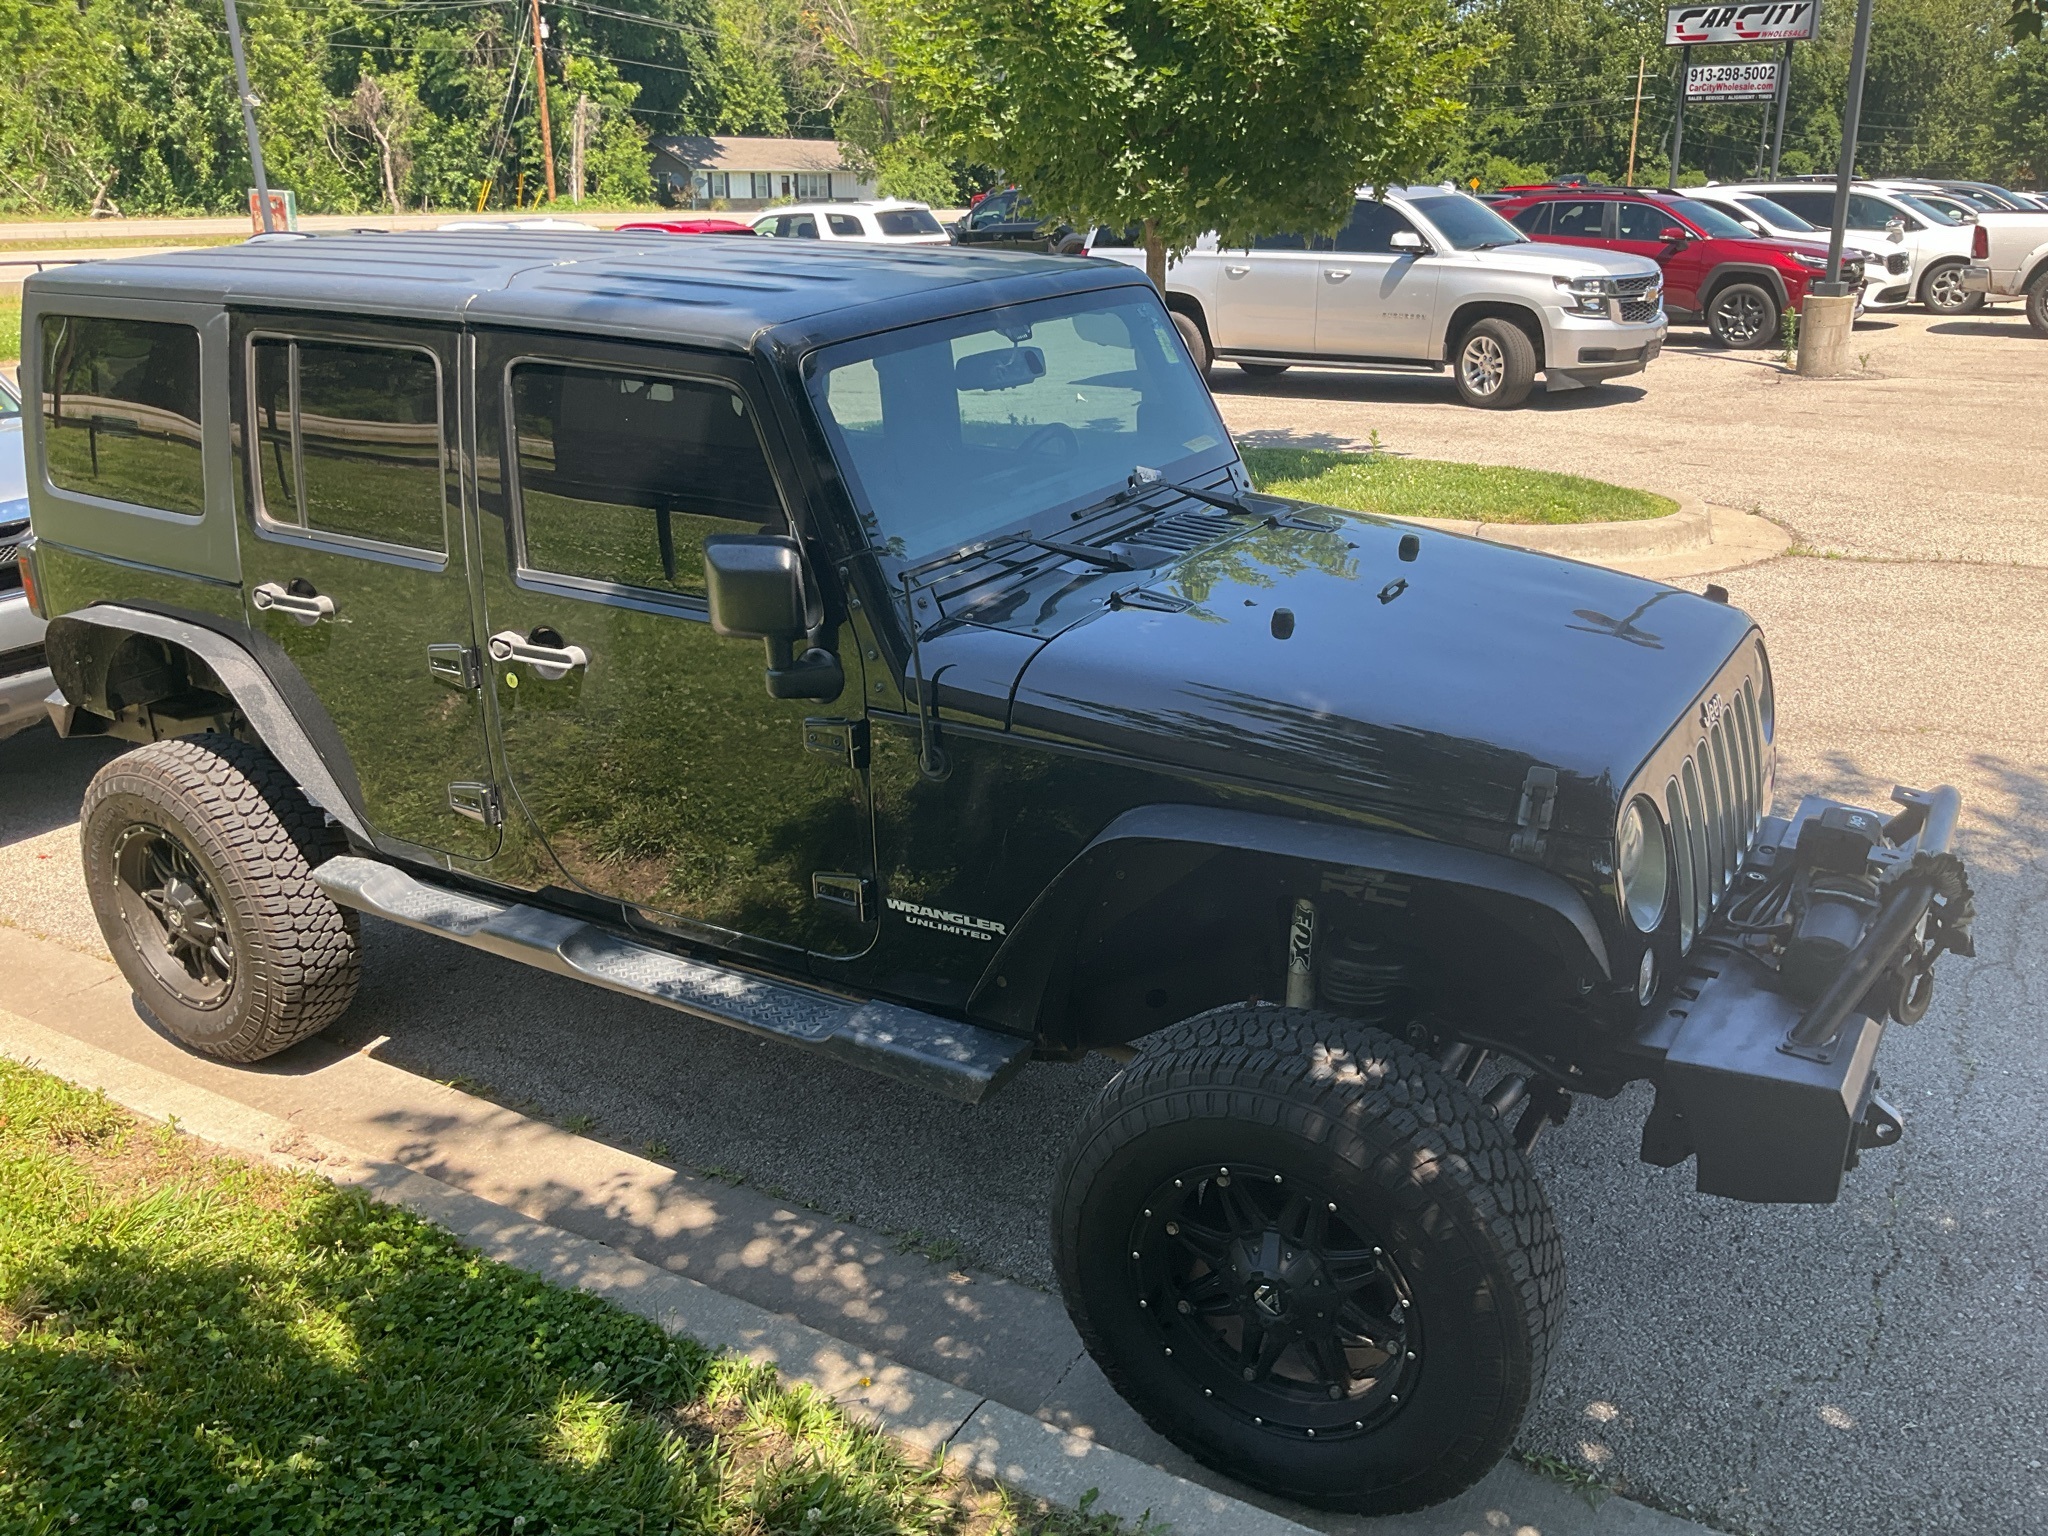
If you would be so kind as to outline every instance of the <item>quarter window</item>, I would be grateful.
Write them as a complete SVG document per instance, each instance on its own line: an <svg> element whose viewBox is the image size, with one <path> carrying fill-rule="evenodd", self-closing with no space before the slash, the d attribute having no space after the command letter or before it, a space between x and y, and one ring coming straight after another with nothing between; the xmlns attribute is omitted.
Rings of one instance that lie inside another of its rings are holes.
<svg viewBox="0 0 2048 1536"><path fill-rule="evenodd" d="M517 480L524 568L534 571L691 598L704 596L702 539L712 534L787 532L787 523L746 399L723 386L697 381L551 364L521 363L511 369L509 390L517 447Z"/></svg>
<svg viewBox="0 0 2048 1536"><path fill-rule="evenodd" d="M74 316L49 316L42 323L45 462L51 484L66 490L193 516L203 514L199 340L196 330L179 324Z"/></svg>
<svg viewBox="0 0 2048 1536"><path fill-rule="evenodd" d="M412 348L264 338L252 344L252 383L260 504L268 521L317 533L441 554L447 552L439 370L432 355Z"/></svg>

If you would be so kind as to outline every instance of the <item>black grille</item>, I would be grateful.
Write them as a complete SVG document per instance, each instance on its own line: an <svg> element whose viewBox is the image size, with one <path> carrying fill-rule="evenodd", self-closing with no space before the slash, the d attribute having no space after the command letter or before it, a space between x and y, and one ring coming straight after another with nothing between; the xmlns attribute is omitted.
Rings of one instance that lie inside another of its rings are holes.
<svg viewBox="0 0 2048 1536"><path fill-rule="evenodd" d="M20 562L19 544L0 542L0 593L9 592L23 588L23 575Z"/></svg>
<svg viewBox="0 0 2048 1536"><path fill-rule="evenodd" d="M43 669L47 666L47 655L43 645L37 644L0 653L0 678Z"/></svg>
<svg viewBox="0 0 2048 1536"><path fill-rule="evenodd" d="M1185 553L1228 534L1233 526L1227 515L1206 512L1183 511L1172 514L1128 536L1130 542Z"/></svg>
<svg viewBox="0 0 2048 1536"><path fill-rule="evenodd" d="M1657 318L1662 311L1661 299L1657 298L1639 299L1625 299L1620 305L1620 316L1623 321L1637 323L1652 321Z"/></svg>
<svg viewBox="0 0 2048 1536"><path fill-rule="evenodd" d="M1888 254L1885 260L1885 269L1889 275L1897 275L1906 272L1910 266L1910 254L1903 251Z"/></svg>

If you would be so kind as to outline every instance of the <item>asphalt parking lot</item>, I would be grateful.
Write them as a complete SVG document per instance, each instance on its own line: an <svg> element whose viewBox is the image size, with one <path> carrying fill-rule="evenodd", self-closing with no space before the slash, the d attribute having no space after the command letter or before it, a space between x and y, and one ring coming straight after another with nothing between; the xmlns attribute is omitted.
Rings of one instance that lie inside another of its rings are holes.
<svg viewBox="0 0 2048 1536"><path fill-rule="evenodd" d="M1499 415L1457 407L1443 378L1298 373L1255 387L1219 369L1218 394L1235 429L1274 442L1382 443L1395 452L1567 469L1767 513L1814 551L1716 577L1770 634L1780 699L1780 796L1808 789L1881 798L1892 783L1954 782L1966 797L1965 851L1979 892L1978 961L1945 963L1946 984L1925 1022L1887 1038L1883 1077L1909 1122L1904 1146L1869 1156L1835 1207L1744 1207L1693 1195L1689 1169L1655 1170L1635 1161L1645 1095L1581 1107L1537 1149L1567 1243L1573 1305L1562 1348L1521 1443L1618 1483L1634 1496L1738 1532L2048 1532L2048 1053L2039 1019L2048 984L2038 939L2048 899L2048 639L2048 527L2037 492L2048 465L2037 387L2048 348L2008 309L1961 322L1905 315L1867 320L1868 376L1834 383L1790 379L1767 354L1720 354L1682 333L1646 377ZM679 1162L732 1176L1029 1282L1047 1285L1045 1195L1066 1128L1112 1067L1039 1065L978 1111L371 922L364 993L339 1032L398 1065L596 1121L596 1133L629 1146L659 1140ZM78 792L109 749L36 733L0 744L0 919L98 951L75 865Z"/></svg>

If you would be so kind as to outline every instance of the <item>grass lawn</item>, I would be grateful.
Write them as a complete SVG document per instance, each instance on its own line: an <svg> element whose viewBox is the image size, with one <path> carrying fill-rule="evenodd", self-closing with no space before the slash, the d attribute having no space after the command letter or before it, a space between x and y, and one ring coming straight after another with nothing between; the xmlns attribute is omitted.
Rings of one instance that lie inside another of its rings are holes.
<svg viewBox="0 0 2048 1536"><path fill-rule="evenodd" d="M0 254L14 253L32 256L36 252L54 250L103 250L111 252L132 248L190 247L195 248L240 243L246 239L246 235L100 236L0 240Z"/></svg>
<svg viewBox="0 0 2048 1536"><path fill-rule="evenodd" d="M1528 524L1561 524L1653 518L1677 511L1677 503L1665 497L1568 474L1389 456L1383 453L1352 453L1240 445L1240 453L1259 490L1332 506L1393 515Z"/></svg>
<svg viewBox="0 0 2048 1536"><path fill-rule="evenodd" d="M9 295L0 295L0 363L11 363L19 358L21 337L22 299L19 294Z"/></svg>
<svg viewBox="0 0 2048 1536"><path fill-rule="evenodd" d="M145 1127L98 1095L0 1060L0 1530L29 1533L362 1533L367 1536L720 1533L749 1536L994 1536L1030 1532L1109 1536L1117 1522L1043 1508L940 1475L804 1389L782 1389L766 1369L718 1359L599 1299L560 1289L476 1255L417 1218L322 1182L221 1155L169 1128Z"/></svg>

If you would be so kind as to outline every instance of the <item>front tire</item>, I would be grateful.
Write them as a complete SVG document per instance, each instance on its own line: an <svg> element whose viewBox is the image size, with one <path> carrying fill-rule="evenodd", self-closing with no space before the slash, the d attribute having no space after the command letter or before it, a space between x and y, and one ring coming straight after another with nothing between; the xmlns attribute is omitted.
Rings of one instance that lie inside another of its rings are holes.
<svg viewBox="0 0 2048 1536"><path fill-rule="evenodd" d="M1452 360L1452 372L1459 395L1468 404L1479 408L1506 409L1523 405L1533 387L1537 367L1535 347L1527 332L1510 320L1489 316L1474 323L1460 339Z"/></svg>
<svg viewBox="0 0 2048 1536"><path fill-rule="evenodd" d="M165 1032L192 1050L232 1062L257 1062L319 1032L344 1013L356 993L359 971L356 913L337 907L311 878L312 864L334 848L325 820L280 766L262 749L230 738L210 735L150 744L109 762L91 781L82 805L81 840L88 892L109 949L143 1008Z"/></svg>
<svg viewBox="0 0 2048 1536"><path fill-rule="evenodd" d="M1213 369L1213 353L1204 329L1195 318L1176 309L1171 315L1172 322L1205 385L1210 382Z"/></svg>
<svg viewBox="0 0 2048 1536"><path fill-rule="evenodd" d="M1930 314L1947 317L1973 314L1983 307L1985 295L1966 290L1962 285L1962 275L1965 264L1961 261L1936 263L1926 274L1921 283L1921 305Z"/></svg>
<svg viewBox="0 0 2048 1536"><path fill-rule="evenodd" d="M1714 339L1723 346L1738 349L1765 348L1779 339L1781 312L1776 296L1758 284L1738 282L1727 284L1715 293L1707 308L1707 325Z"/></svg>
<svg viewBox="0 0 2048 1536"><path fill-rule="evenodd" d="M1206 1464L1256 1487L1312 1505L1373 1515L1422 1508L1469 1488L1504 1455L1539 1384L1563 1311L1562 1252L1544 1195L1526 1159L1476 1096L1392 1036L1333 1016L1264 1006L1232 1006L1190 1019L1159 1036L1103 1092L1062 1159L1054 1211L1054 1255L1068 1309L1093 1358L1153 1427Z"/></svg>

